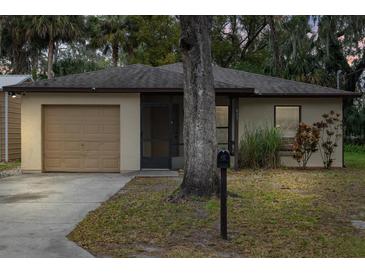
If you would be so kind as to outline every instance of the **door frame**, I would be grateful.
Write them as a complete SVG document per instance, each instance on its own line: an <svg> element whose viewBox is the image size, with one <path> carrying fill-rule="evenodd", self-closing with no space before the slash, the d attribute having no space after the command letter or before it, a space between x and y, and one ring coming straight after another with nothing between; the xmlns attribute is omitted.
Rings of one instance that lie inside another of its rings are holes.
<svg viewBox="0 0 365 274"><path fill-rule="evenodd" d="M171 102L162 103L154 102L143 102L141 99L140 116L140 129L141 127L140 134L140 163L141 169L171 169L172 165L172 159L171 155L172 147L172 130L171 123L172 111L172 107ZM166 167L146 167L144 166L143 145L143 110L147 107L165 107L167 108L169 117L168 118L169 123L168 124L168 139L167 137L169 151L167 156L168 160L167 159L168 166Z"/></svg>

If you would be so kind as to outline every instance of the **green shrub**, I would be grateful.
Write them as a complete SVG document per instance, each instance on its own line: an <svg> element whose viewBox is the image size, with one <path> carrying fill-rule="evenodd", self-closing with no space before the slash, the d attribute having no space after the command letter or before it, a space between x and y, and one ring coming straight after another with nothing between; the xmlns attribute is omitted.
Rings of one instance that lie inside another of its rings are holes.
<svg viewBox="0 0 365 274"><path fill-rule="evenodd" d="M345 144L344 149L347 152L364 153L365 153L365 145L348 144Z"/></svg>
<svg viewBox="0 0 365 274"><path fill-rule="evenodd" d="M266 126L253 128L251 127L245 126L244 134L241 136L239 152L239 158L238 160L240 168L277 168L280 164L279 152L282 142L281 134L279 130L275 128Z"/></svg>

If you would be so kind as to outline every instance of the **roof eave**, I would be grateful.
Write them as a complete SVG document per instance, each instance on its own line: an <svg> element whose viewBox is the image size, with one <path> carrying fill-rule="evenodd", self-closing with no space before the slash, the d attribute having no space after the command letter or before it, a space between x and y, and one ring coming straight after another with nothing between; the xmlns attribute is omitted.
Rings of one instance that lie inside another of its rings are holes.
<svg viewBox="0 0 365 274"><path fill-rule="evenodd" d="M102 88L80 87L43 87L21 86L14 85L10 86L3 86L3 92L26 93L26 92L43 93L47 92L66 93L182 93L184 89L178 88ZM319 92L295 93L265 93L259 92L253 88L215 88L216 93L223 93L227 94L248 96L261 97L360 97L362 94L358 92L350 92L346 91L342 92L325 92L327 93Z"/></svg>
<svg viewBox="0 0 365 274"><path fill-rule="evenodd" d="M72 93L107 93L182 93L184 89L180 88L102 88L80 87L39 87L9 86L4 87L4 91L12 92L16 93L33 92L49 92ZM254 88L215 88L216 93L239 93L254 94Z"/></svg>
<svg viewBox="0 0 365 274"><path fill-rule="evenodd" d="M318 92L311 92L309 93L257 93L255 94L259 97L284 97L282 96L289 97L360 97L362 94L358 92L328 92L324 93Z"/></svg>

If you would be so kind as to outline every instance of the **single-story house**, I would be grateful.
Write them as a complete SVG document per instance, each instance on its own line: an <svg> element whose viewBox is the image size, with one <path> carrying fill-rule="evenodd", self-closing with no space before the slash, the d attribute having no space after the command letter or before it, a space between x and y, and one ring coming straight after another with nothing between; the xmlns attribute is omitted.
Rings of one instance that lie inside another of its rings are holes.
<svg viewBox="0 0 365 274"><path fill-rule="evenodd" d="M20 101L21 101L19 96L12 96L5 92L4 93L0 92L0 162L4 161L6 162L15 160L19 160L21 157L21 136L20 122L21 116L20 112L21 110ZM19 84L32 81L31 75L0 75L0 91L2 91L4 86L13 85Z"/></svg>
<svg viewBox="0 0 365 274"><path fill-rule="evenodd" d="M21 110L22 148L22 168L24 172L120 172L152 168L161 169L176 169L183 168L184 159L183 140L183 71L181 63L155 67L137 64L66 76L5 87L5 91L21 94L22 102ZM320 120L323 113L333 110L342 115L343 99L359 94L351 92L256 74L214 66L213 70L214 74L216 97L217 136L219 147L227 148L231 152L234 165L237 165L237 154L240 138L247 126L267 125L281 127L284 137L293 137L299 122L313 123ZM334 167L343 167L343 146L341 141L335 153ZM290 154L283 153L281 159L283 165L296 166L297 164ZM307 166L323 166L319 153L314 154Z"/></svg>

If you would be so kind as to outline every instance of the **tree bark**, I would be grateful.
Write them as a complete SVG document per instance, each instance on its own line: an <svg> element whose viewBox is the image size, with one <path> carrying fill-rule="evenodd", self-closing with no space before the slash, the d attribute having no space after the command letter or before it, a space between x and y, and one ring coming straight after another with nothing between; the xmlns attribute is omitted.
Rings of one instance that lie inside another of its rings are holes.
<svg viewBox="0 0 365 274"><path fill-rule="evenodd" d="M204 196L210 196L217 191L217 184L218 180L216 162L217 147L216 134L215 107L215 97L214 84L212 69L211 44L210 32L212 21L211 16L180 16L181 34L180 45L182 54L184 73L184 147L185 157L184 176L180 191L180 195L185 196L193 195Z"/></svg>
<svg viewBox="0 0 365 274"><path fill-rule="evenodd" d="M31 74L33 79L36 80L37 80L38 65L39 59L39 53L38 49L34 49L32 52L31 57Z"/></svg>
<svg viewBox="0 0 365 274"><path fill-rule="evenodd" d="M53 79L54 74L53 71L53 62L54 46L54 42L51 38L48 43L48 60L47 71L47 75L48 79Z"/></svg>
<svg viewBox="0 0 365 274"><path fill-rule="evenodd" d="M112 58L113 66L116 67L118 66L119 52L119 47L118 43L113 43L112 46Z"/></svg>
<svg viewBox="0 0 365 274"><path fill-rule="evenodd" d="M12 63L11 68L12 66L12 72L10 73L19 74L23 74L28 73L28 68L29 68L27 60L27 55L24 50L20 49L22 48L18 46L17 47L13 47L13 52Z"/></svg>
<svg viewBox="0 0 365 274"><path fill-rule="evenodd" d="M273 16L268 16L268 20L270 28L270 34L272 46L274 63L274 75L276 76L280 76L282 73L282 67L281 56L278 41L276 29L275 25L274 18Z"/></svg>

